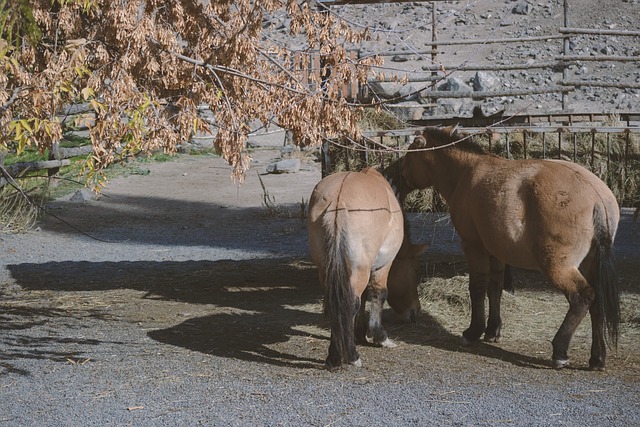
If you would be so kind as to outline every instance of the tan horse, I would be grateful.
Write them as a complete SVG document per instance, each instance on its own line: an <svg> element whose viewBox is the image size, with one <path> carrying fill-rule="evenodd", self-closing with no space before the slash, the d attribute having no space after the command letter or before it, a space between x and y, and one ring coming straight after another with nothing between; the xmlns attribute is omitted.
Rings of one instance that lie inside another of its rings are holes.
<svg viewBox="0 0 640 427"><path fill-rule="evenodd" d="M403 161L402 174L408 188L424 188L433 186L447 201L452 221L460 237L470 273L469 287L472 304L471 326L462 334L466 343L477 341L483 333L486 341L499 341L501 328L500 304L505 264L524 269L540 270L550 282L564 293L570 305L567 315L552 342L554 368L561 368L568 364L568 347L575 331L589 310L592 324L592 345L589 365L591 369L604 370L606 351L604 328L606 323L609 343L616 345L620 315L618 286L613 268L612 247L619 219L619 210L615 197L602 181L583 167L569 162L550 160L508 160L486 153L478 146L464 139L451 128L427 128L422 136L415 139ZM485 321L485 297L489 297L489 319Z"/></svg>
<svg viewBox="0 0 640 427"><path fill-rule="evenodd" d="M319 278L325 289L325 312L329 315L331 324L331 337L326 366L330 369L335 369L346 362L360 367L361 363L355 342L366 342L367 328L375 344L389 347L394 345L387 335L382 325L381 316L384 302L388 294L390 306L405 319L414 319L420 308L417 291L418 280L415 271L416 256L424 250L424 246L411 244L404 232L403 212L389 183L379 172L369 168L361 172L341 172L330 175L321 180L314 189L309 202L308 232L312 257L319 270ZM371 304L368 329L364 313L366 294L370 298Z"/></svg>

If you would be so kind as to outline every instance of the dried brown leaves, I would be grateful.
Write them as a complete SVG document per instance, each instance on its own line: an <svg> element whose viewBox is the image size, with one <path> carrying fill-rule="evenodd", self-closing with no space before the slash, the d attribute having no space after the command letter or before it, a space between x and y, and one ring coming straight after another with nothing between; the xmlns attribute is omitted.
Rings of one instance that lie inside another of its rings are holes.
<svg viewBox="0 0 640 427"><path fill-rule="evenodd" d="M0 145L16 144L16 134L7 125L18 118L34 118L49 123L48 128L22 134L23 144L45 148L62 137L59 115L70 103L87 102L96 115L90 126L94 154L87 167L91 176L116 159L116 152L128 153L161 149L170 152L198 131L208 130L209 125L198 116L198 106L208 106L215 116L215 145L232 166L235 177L241 177L249 166L245 148L251 122L274 123L291 130L297 144L318 144L326 137L358 134L357 121L360 111L341 99L342 86L354 79L364 80L374 59L350 61L344 46L367 37L366 32L355 32L331 14L317 12L308 2L295 0L179 1L141 0L124 2L116 0L31 0L34 18L43 32L38 46L31 46L25 38L20 49L5 48L0 63L5 73L0 75ZM288 13L291 33L306 35L307 48L295 53L264 36L264 18L278 13ZM310 56L319 51L322 56L323 69L308 76L301 70L300 63L311 63Z"/></svg>

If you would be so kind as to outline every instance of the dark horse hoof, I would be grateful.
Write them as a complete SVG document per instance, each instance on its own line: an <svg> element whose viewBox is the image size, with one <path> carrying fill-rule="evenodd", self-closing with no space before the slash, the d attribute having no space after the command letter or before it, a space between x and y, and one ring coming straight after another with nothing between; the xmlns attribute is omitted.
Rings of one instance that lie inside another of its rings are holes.
<svg viewBox="0 0 640 427"><path fill-rule="evenodd" d="M324 366L327 371L334 372L341 368L341 363L337 363L333 362L328 359L327 359Z"/></svg>
<svg viewBox="0 0 640 427"><path fill-rule="evenodd" d="M336 357L330 355L326 358L324 368L331 372L335 372L336 371L342 366L342 362L340 357Z"/></svg>
<svg viewBox="0 0 640 427"><path fill-rule="evenodd" d="M338 363L331 361L328 357L325 363L325 369L326 369L331 372L334 372L340 369L342 365L342 363ZM360 368L362 365L361 359L359 357L355 360L348 363L358 368Z"/></svg>
<svg viewBox="0 0 640 427"><path fill-rule="evenodd" d="M605 369L605 362L604 360L600 358L596 358L592 357L589 361L589 369L593 371L604 371Z"/></svg>
<svg viewBox="0 0 640 427"><path fill-rule="evenodd" d="M495 343L499 343L500 341L500 337L498 334L497 336L493 336L485 334L484 339L485 342Z"/></svg>

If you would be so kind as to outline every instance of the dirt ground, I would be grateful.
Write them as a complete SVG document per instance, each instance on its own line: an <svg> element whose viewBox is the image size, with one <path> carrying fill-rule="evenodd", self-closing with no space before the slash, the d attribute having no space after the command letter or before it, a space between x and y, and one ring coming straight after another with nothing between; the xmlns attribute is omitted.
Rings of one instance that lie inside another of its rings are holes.
<svg viewBox="0 0 640 427"><path fill-rule="evenodd" d="M470 320L464 306L423 299L423 313L416 325L401 324L388 309L384 316L389 334L399 344L397 348L360 347L363 366L330 373L322 369L328 346L329 330L321 314L321 292L309 254L302 208L320 177L319 166L308 154L299 173L287 175L264 175L266 164L280 153L273 148L254 151L254 165L241 188L232 184L225 162L215 156L186 156L172 162L143 164L143 173L113 180L100 199L77 205L63 199L51 205L51 212L75 228L49 216L27 234L0 236L3 255L0 280L0 425L319 425L617 425L640 425L640 329L637 309L640 296L640 227L626 210L616 249L624 290L622 335L617 351L610 351L606 373L587 371L590 340L589 321L584 321L571 346L572 366L560 372L550 369L551 340L567 309L562 296L534 273L516 272L516 294L504 296L504 326L502 343L461 347L460 334ZM423 260L426 286L437 286L437 279L455 280L465 289L465 264L446 216L412 216L413 240L432 243ZM259 173L267 190L271 207L265 206Z"/></svg>

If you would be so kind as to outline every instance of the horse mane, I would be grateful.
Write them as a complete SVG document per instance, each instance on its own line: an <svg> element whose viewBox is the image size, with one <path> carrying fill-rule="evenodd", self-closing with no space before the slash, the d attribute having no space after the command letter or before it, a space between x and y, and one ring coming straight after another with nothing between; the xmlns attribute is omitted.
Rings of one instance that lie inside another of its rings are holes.
<svg viewBox="0 0 640 427"><path fill-rule="evenodd" d="M407 195L410 191L405 181L402 176L401 172L402 158L400 158L393 161L387 166L378 170L387 180L391 186L399 201L401 205L402 205Z"/></svg>
<svg viewBox="0 0 640 427"><path fill-rule="evenodd" d="M401 170L402 162L402 158L399 158L390 163L389 165L379 171L387 180L391 186L402 208L404 231L404 239L400 250L401 252L407 243L411 243L411 227L404 209L403 205L406 198L411 189L409 189L406 182L402 176Z"/></svg>
<svg viewBox="0 0 640 427"><path fill-rule="evenodd" d="M428 142L428 146L435 147L449 146L464 152L475 154L487 154L484 148L472 140L468 135L458 131L457 127L429 127L425 128L423 135Z"/></svg>

